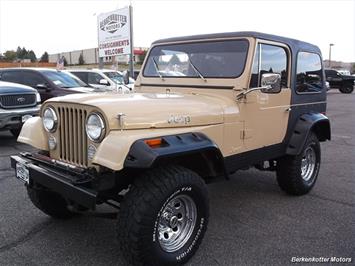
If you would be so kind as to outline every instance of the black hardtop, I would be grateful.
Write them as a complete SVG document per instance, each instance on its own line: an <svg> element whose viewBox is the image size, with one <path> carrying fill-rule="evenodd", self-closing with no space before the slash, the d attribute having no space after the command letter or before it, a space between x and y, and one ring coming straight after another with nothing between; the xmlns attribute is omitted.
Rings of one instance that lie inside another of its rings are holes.
<svg viewBox="0 0 355 266"><path fill-rule="evenodd" d="M300 50L304 51L313 52L321 54L320 49L315 45L309 43L294 39L280 36L263 33L250 31L244 31L240 32L232 32L220 33L197 35L189 36L177 37L162 39L153 42L154 45L157 44L179 42L194 41L204 39L208 40L209 39L229 38L242 37L249 37L261 39L271 41L280 42L285 44L289 46L291 50L295 52Z"/></svg>

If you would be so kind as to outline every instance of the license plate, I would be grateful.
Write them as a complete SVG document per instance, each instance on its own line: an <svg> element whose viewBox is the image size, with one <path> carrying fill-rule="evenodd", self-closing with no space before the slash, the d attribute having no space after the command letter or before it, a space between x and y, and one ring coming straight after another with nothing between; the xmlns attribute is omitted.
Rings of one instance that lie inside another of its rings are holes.
<svg viewBox="0 0 355 266"><path fill-rule="evenodd" d="M17 163L16 166L16 177L21 180L28 184L29 182L29 170L26 166L26 165L19 163Z"/></svg>
<svg viewBox="0 0 355 266"><path fill-rule="evenodd" d="M26 122L28 119L32 117L32 115L25 115L23 116L22 117L22 123Z"/></svg>

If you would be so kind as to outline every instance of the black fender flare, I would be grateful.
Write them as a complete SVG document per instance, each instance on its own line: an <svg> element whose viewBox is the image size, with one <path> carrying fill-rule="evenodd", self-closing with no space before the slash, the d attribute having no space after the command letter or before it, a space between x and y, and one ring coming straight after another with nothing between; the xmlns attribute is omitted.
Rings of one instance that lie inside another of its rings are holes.
<svg viewBox="0 0 355 266"><path fill-rule="evenodd" d="M327 116L320 113L308 113L300 116L293 130L286 149L286 154L291 155L296 155L300 154L308 136L312 130L317 136L320 142L321 141L331 140L331 133L330 122Z"/></svg>
<svg viewBox="0 0 355 266"><path fill-rule="evenodd" d="M189 165L189 160L198 157L200 163L207 164L203 166L207 172L215 172L210 176L221 175L227 176L224 162L224 158L220 150L216 144L204 134L199 132L190 132L192 133L187 133L149 138L136 140L132 145L126 158L124 164L124 168L143 169L149 169L164 164L180 162L182 161L190 166L191 170L195 170L200 166L196 165ZM144 141L151 139L155 139L160 137L162 140L162 145L155 147L151 147Z"/></svg>

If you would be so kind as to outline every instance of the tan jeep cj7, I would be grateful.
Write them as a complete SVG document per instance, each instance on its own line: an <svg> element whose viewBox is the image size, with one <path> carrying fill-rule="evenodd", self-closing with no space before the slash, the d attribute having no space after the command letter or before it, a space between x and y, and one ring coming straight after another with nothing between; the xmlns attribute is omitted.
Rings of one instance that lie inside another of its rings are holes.
<svg viewBox="0 0 355 266"><path fill-rule="evenodd" d="M330 123L325 115L326 107L325 77L319 48L307 43L282 37L253 32L238 32L163 39L153 43L135 85L136 94L84 94L67 96L50 99L43 104L40 117L31 118L24 125L18 140L39 149L38 153L25 153L11 157L12 167L16 169L16 177L24 181L28 194L34 205L45 213L55 218L69 218L85 210L94 209L97 204L107 203L119 209L117 226L118 238L123 255L129 262L147 265L171 265L186 263L198 249L208 225L209 211L209 201L206 183L219 178L226 178L237 170L253 166L261 170L275 171L278 183L283 191L293 195L307 194L315 184L320 168L321 155L320 142L330 140Z"/></svg>

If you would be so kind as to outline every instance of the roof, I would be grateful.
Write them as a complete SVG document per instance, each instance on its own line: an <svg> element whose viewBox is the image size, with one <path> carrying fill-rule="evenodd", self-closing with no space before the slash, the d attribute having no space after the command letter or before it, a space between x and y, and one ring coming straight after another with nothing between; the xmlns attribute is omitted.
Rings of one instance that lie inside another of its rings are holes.
<svg viewBox="0 0 355 266"><path fill-rule="evenodd" d="M280 36L263 33L250 31L243 31L241 32L232 32L220 33L208 34L188 36L168 38L155 41L153 44L167 43L171 42L175 42L192 41L204 39L232 38L237 37L249 37L262 39L267 40L280 42L284 43L288 45L292 48L298 47L307 50L320 52L319 48L315 45L309 43L294 39Z"/></svg>
<svg viewBox="0 0 355 266"><path fill-rule="evenodd" d="M13 68L1 68L0 71L4 70L8 71L9 70L26 70L43 71L62 71L60 70L55 69L53 68L49 68L33 67L17 67Z"/></svg>

